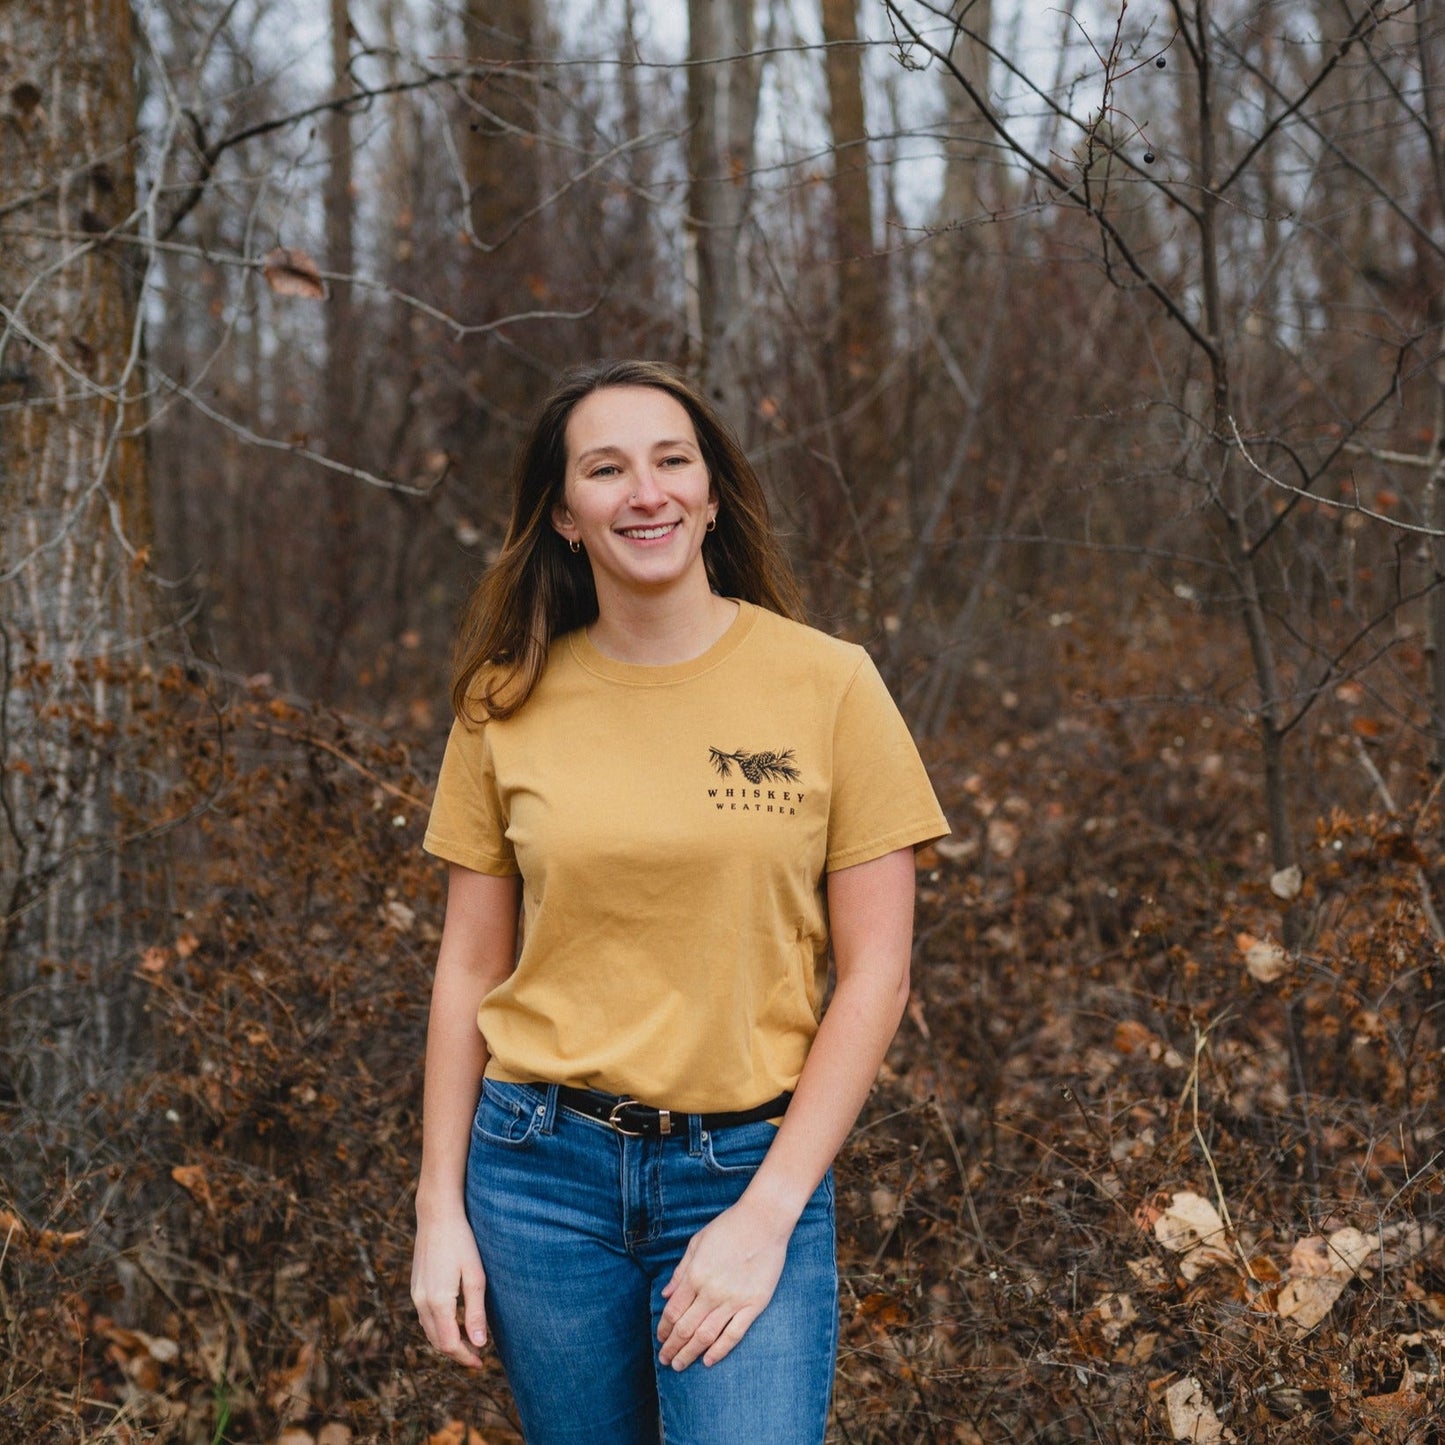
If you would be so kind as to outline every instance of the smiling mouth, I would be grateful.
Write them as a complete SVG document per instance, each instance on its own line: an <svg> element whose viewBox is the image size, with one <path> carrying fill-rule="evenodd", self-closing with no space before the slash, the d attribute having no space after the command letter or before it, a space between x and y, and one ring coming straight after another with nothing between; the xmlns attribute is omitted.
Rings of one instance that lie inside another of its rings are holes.
<svg viewBox="0 0 1445 1445"><path fill-rule="evenodd" d="M675 522L670 524L618 529L620 535L632 540L654 540L667 536L681 524Z"/></svg>

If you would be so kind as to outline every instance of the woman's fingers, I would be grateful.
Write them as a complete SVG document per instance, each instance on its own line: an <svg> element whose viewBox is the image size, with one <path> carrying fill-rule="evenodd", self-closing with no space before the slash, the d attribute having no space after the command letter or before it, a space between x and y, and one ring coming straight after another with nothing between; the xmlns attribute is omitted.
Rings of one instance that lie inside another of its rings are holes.
<svg viewBox="0 0 1445 1445"><path fill-rule="evenodd" d="M453 1227L419 1229L413 1263L412 1298L428 1342L442 1354L470 1368L481 1368L482 1361L472 1346L484 1346L487 1336L485 1317L485 1274L470 1230L463 1221ZM463 1323L457 1322L460 1304Z"/></svg>
<svg viewBox="0 0 1445 1445"><path fill-rule="evenodd" d="M449 1299L420 1299L416 1301L419 1319L429 1342L435 1350L460 1363L476 1369L483 1362L464 1340L457 1320L457 1298L454 1293Z"/></svg>
<svg viewBox="0 0 1445 1445"><path fill-rule="evenodd" d="M464 1321L467 1339L479 1349L487 1344L487 1334L484 1299L485 1293L485 1277L479 1263L475 1268L463 1267L461 1278Z"/></svg>
<svg viewBox="0 0 1445 1445"><path fill-rule="evenodd" d="M701 1315L695 1324L685 1315L670 1339L676 1350L669 1360L662 1361L676 1371L684 1370L700 1357L706 1365L714 1364L726 1357L742 1338L760 1311L750 1305L736 1306L728 1304Z"/></svg>
<svg viewBox="0 0 1445 1445"><path fill-rule="evenodd" d="M758 1312L745 1309L734 1314L711 1344L706 1347L702 1358L704 1366L712 1366L722 1360L740 1341L757 1316Z"/></svg>
<svg viewBox="0 0 1445 1445"><path fill-rule="evenodd" d="M787 1236L769 1238L749 1222L746 1212L733 1205L694 1235L663 1293L667 1301L658 1324L659 1363L681 1371L706 1354L708 1364L726 1357L767 1305L777 1285L786 1254Z"/></svg>

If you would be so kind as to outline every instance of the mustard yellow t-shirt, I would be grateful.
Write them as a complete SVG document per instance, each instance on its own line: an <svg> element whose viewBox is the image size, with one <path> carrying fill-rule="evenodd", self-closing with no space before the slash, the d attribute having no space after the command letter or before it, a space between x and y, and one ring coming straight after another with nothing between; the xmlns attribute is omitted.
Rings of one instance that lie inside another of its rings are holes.
<svg viewBox="0 0 1445 1445"><path fill-rule="evenodd" d="M748 1108L795 1086L817 1026L828 964L823 875L945 834L949 830L906 726L866 651L744 602L730 628L705 654L682 664L646 667L608 659L579 630L555 641L536 691L511 719L452 725L423 847L472 870L523 879L523 942L515 972L482 1000L477 1019L490 1051L489 1076L514 1082L545 1081L595 1088L684 1113Z"/></svg>

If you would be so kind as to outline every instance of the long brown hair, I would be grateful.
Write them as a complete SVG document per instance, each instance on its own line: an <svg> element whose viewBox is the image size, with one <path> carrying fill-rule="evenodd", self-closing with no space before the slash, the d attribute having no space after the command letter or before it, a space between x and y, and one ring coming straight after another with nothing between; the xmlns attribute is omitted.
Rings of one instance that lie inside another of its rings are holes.
<svg viewBox="0 0 1445 1445"><path fill-rule="evenodd" d="M669 366L646 360L597 361L568 370L545 401L514 463L512 515L500 554L475 587L462 616L453 659L451 699L457 717L472 718L475 704L487 718L508 718L525 703L542 674L553 639L597 619L598 603L587 555L573 554L552 523L553 507L562 500L566 469L566 427L573 409L588 394L608 387L647 386L666 392L688 410L719 507L715 529L705 536L702 555L711 587L721 595L740 598L801 622L805 612L794 575L770 522L764 490L734 435L702 395Z"/></svg>

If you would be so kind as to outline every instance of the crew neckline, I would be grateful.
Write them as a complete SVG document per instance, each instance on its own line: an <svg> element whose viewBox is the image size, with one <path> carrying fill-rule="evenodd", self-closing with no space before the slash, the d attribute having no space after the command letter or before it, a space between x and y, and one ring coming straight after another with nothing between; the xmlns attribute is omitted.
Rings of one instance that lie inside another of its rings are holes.
<svg viewBox="0 0 1445 1445"><path fill-rule="evenodd" d="M664 686L686 681L709 671L722 663L742 646L755 624L758 609L747 601L734 598L738 611L726 629L714 643L698 656L678 663L660 664L631 663L612 658L600 651L588 636L585 627L570 633L567 640L573 657L588 672L608 680L638 686Z"/></svg>

